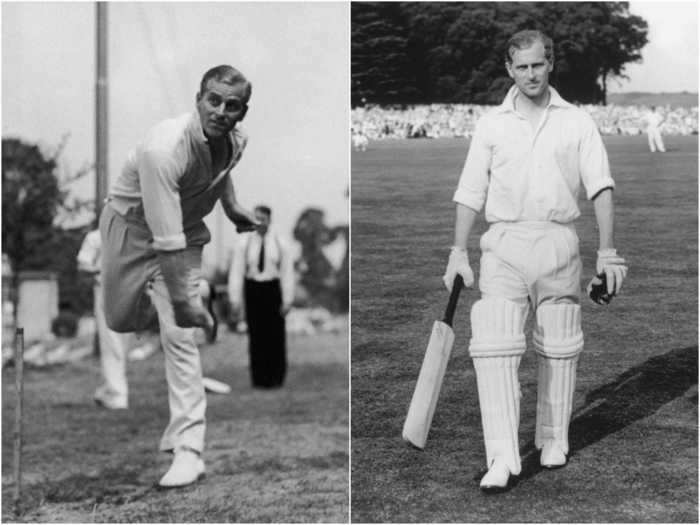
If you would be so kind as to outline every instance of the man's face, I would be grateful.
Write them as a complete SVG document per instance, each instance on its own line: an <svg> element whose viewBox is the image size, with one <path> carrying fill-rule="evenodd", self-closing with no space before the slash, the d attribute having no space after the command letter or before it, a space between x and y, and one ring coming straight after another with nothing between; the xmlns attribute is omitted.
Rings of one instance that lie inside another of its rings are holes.
<svg viewBox="0 0 700 525"><path fill-rule="evenodd" d="M245 97L246 91L246 84L240 83L233 85L220 82L214 79L209 79L204 92L197 94L197 107L202 127L207 137L212 138L218 138L226 135L234 128L236 123L242 119L245 113L246 101Z"/></svg>
<svg viewBox="0 0 700 525"><path fill-rule="evenodd" d="M265 213L264 211L256 209L255 214L256 220L259 221L258 232L262 235L266 234L268 230L270 222L270 216Z"/></svg>
<svg viewBox="0 0 700 525"><path fill-rule="evenodd" d="M549 74L552 70L553 66L545 57L545 49L542 42L536 41L533 45L528 48L522 49L516 49L513 53L511 63L506 62L506 67L509 75L515 82L521 93L529 98L534 99L539 97L545 93L549 85L548 80Z"/></svg>

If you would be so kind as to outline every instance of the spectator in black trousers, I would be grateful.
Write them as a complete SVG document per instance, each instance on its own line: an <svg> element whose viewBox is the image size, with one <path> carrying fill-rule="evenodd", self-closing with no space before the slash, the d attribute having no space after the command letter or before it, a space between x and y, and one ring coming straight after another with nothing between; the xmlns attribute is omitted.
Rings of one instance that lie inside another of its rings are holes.
<svg viewBox="0 0 700 525"><path fill-rule="evenodd" d="M254 387L275 388L283 385L287 369L285 317L291 307L294 291L294 277L293 262L289 247L270 226L271 208L260 204L255 209L255 215L260 224L256 231L242 237L235 247L229 274L229 296L233 315L238 314L241 310L242 301L245 301L245 310L248 329L251 378Z"/></svg>

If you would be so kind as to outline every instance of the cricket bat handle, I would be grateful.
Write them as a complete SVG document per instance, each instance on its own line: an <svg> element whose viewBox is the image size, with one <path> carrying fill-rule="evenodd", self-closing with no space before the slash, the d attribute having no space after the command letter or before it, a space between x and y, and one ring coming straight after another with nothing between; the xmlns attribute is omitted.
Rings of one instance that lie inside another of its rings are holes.
<svg viewBox="0 0 700 525"><path fill-rule="evenodd" d="M453 320L456 308L460 293L463 287L464 282L461 275L457 274L455 277L443 319L444 323L451 327L453 323Z"/></svg>

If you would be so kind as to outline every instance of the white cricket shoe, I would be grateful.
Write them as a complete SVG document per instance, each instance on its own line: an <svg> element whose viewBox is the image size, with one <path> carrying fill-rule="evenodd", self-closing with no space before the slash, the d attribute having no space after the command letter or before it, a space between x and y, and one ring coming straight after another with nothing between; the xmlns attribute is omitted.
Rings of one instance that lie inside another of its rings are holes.
<svg viewBox="0 0 700 525"><path fill-rule="evenodd" d="M159 486L163 488L174 488L189 485L199 480L205 473L205 467L203 461L198 453L189 449L178 449L175 452L173 461L169 469L159 482Z"/></svg>
<svg viewBox="0 0 700 525"><path fill-rule="evenodd" d="M492 493L501 492L507 489L508 482L510 477L510 471L507 465L503 461L496 457L491 466L480 482L480 487L483 492Z"/></svg>
<svg viewBox="0 0 700 525"><path fill-rule="evenodd" d="M562 467L568 462L566 456L559 445L554 440L548 440L544 442L541 452L540 464L546 468L552 469Z"/></svg>
<svg viewBox="0 0 700 525"><path fill-rule="evenodd" d="M121 410L128 409L128 399L119 396L109 395L103 388L98 388L93 397L94 401L99 407L111 410Z"/></svg>

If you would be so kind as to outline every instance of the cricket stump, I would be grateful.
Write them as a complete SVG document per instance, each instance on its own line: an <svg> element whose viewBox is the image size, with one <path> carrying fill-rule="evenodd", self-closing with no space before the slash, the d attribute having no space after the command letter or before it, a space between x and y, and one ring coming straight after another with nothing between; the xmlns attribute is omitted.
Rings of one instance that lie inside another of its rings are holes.
<svg viewBox="0 0 700 525"><path fill-rule="evenodd" d="M15 410L14 447L14 477L15 483L13 499L14 516L19 516L21 512L21 480L22 472L21 468L22 434L23 400L23 364L24 342L24 332L23 328L17 328L15 335L15 346L14 350L16 403Z"/></svg>

